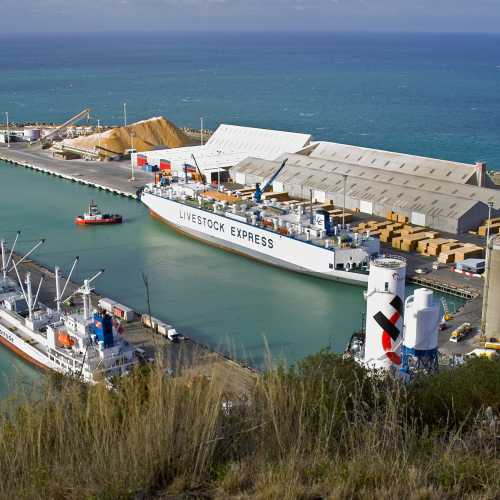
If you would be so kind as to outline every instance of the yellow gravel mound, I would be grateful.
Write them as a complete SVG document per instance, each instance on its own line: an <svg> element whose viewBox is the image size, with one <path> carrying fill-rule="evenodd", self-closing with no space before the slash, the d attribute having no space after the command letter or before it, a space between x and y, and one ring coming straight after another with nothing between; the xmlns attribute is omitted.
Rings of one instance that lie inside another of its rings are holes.
<svg viewBox="0 0 500 500"><path fill-rule="evenodd" d="M154 117L147 120L140 121L125 127L119 127L97 134L64 140L64 145L90 151L99 150L102 156L107 157L125 154L132 146L139 151L149 151L162 146L169 148L173 148L191 145L193 141L182 131L171 122L163 117Z"/></svg>

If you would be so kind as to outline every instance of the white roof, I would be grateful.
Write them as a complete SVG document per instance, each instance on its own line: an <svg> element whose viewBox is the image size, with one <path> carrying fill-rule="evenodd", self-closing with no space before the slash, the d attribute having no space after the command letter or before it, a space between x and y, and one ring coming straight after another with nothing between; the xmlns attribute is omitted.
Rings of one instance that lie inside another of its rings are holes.
<svg viewBox="0 0 500 500"><path fill-rule="evenodd" d="M169 160L174 168L182 168L185 163L193 164L192 154L194 155L199 166L202 171L217 170L233 166L250 156L270 160L274 160L284 153L294 153L303 149L311 141L311 135L263 129L222 124L217 129L205 145L150 151L143 153L148 159L148 164L158 164L160 160Z"/></svg>
<svg viewBox="0 0 500 500"><path fill-rule="evenodd" d="M231 125L221 124L207 142L207 147L226 152L232 151L245 152L250 156L266 159L273 160L283 153L294 153L304 148L311 141L311 135L307 134L296 133Z"/></svg>

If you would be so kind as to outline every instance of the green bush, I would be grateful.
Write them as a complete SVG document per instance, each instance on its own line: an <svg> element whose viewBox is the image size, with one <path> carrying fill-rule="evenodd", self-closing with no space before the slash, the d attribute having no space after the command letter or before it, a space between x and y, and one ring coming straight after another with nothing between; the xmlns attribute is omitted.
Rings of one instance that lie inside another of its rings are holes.
<svg viewBox="0 0 500 500"><path fill-rule="evenodd" d="M159 366L136 372L111 391L99 386L90 387L59 377L48 377L41 395L18 401L15 408L5 401L0 417L0 498L107 499L130 499L168 496L179 498L407 498L500 498L500 467L499 438L494 419L500 412L500 362L475 360L453 370L419 378L407 386L389 377L373 377L357 364L324 350L289 369L277 367L258 377L249 398L225 412L221 403L227 398L222 383L214 379L189 382L182 378L166 378Z"/></svg>

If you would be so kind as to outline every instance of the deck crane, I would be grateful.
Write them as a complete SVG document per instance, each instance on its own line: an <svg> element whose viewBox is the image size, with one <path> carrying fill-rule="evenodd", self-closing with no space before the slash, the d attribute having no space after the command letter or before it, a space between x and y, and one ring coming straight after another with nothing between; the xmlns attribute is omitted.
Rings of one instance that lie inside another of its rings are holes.
<svg viewBox="0 0 500 500"><path fill-rule="evenodd" d="M256 189L254 195L254 200L257 204L261 202L262 196L269 187L281 172L284 168L289 158L286 158L279 167L274 173L264 184L261 189L260 183L256 183Z"/></svg>
<svg viewBox="0 0 500 500"><path fill-rule="evenodd" d="M65 122L61 125L57 127L47 135L35 142L41 142L43 148L47 148L52 144L52 140L61 132L76 122L80 120L86 116L89 121L90 117L91 108L86 108Z"/></svg>

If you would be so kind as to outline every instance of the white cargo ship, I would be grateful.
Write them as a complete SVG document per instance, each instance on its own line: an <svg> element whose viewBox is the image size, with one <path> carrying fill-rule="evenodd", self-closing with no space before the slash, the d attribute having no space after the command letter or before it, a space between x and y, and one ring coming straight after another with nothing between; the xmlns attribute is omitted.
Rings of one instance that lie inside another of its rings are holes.
<svg viewBox="0 0 500 500"><path fill-rule="evenodd" d="M201 182L190 180L187 176L183 179L165 177L145 187L140 194L142 201L153 214L175 228L199 240L272 265L318 277L351 284L366 286L368 279L367 269L370 259L379 253L380 245L379 239L350 232L348 226L333 224L326 204L313 204L298 200L277 201L269 194L264 202L261 197L263 191L257 186L257 194L245 189L234 190L214 189Z"/></svg>
<svg viewBox="0 0 500 500"><path fill-rule="evenodd" d="M69 313L62 311L63 296L70 276L61 292L59 271L56 267L56 285L55 310L38 301L42 280L34 293L30 273L22 280L16 263L12 257L12 252L6 257L4 242L2 240L2 272L0 276L0 342L25 360L42 369L49 369L91 383L103 382L109 385L114 377L121 376L129 372L139 361L135 353L135 349L121 337L118 326L104 310L92 310L90 283L102 273L100 272L85 282L75 293L82 296L83 308ZM6 272L15 270L18 281L12 280Z"/></svg>

